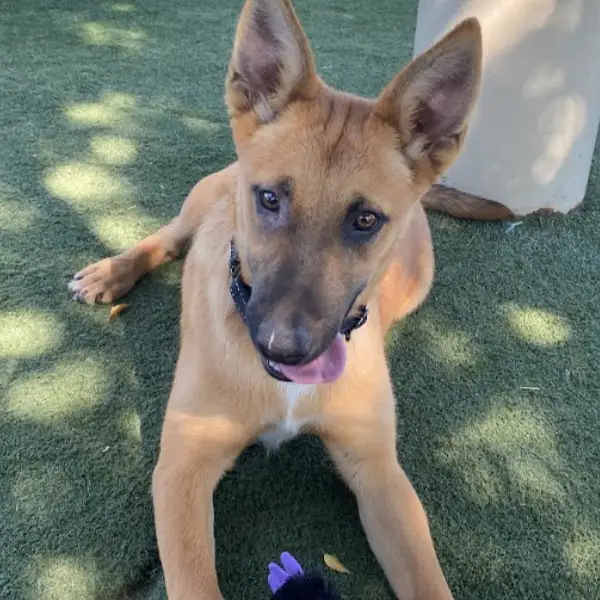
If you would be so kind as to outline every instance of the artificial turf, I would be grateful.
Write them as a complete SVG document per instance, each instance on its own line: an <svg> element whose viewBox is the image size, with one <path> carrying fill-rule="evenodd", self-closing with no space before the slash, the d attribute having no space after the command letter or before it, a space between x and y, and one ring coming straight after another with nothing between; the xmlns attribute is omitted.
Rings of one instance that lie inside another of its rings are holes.
<svg viewBox="0 0 600 600"><path fill-rule="evenodd" d="M232 161L233 151L223 105L223 81L240 3L199 0L103 2L23 0L3 6L0 16L0 597L5 600L83 600L165 597L157 564L149 486L161 421L177 353L180 261L144 279L127 298L131 308L109 323L106 307L88 308L69 301L65 288L70 276L87 263L118 252L174 216L194 181ZM591 600L600 596L600 161L595 160L583 211L565 218L529 217L510 233L504 224L474 224L431 215L437 259L436 283L426 306L393 331L388 346L399 406L399 454L427 509L443 567L457 599ZM217 563L226 598L267 598L266 564L289 549L306 565L320 565L324 551L337 555L352 574L330 574L346 598L392 599L360 528L353 499L336 476L319 440L301 437L269 457L256 447L246 452L216 492ZM411 54L416 8L414 0L297 0L296 7L311 39L322 75L331 85L373 97Z"/></svg>

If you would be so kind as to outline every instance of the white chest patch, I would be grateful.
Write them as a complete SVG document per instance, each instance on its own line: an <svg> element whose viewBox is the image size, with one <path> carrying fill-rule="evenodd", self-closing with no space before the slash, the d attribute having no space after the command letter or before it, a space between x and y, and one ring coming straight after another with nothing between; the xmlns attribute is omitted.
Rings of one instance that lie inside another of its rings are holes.
<svg viewBox="0 0 600 600"><path fill-rule="evenodd" d="M296 419L295 412L298 406L303 400L311 397L316 392L316 386L292 383L282 383L279 384L279 388L285 407L285 414L284 418L270 429L261 435L260 439L265 446L272 448L276 448L284 442L289 440L295 437L303 426L309 423L310 419Z"/></svg>

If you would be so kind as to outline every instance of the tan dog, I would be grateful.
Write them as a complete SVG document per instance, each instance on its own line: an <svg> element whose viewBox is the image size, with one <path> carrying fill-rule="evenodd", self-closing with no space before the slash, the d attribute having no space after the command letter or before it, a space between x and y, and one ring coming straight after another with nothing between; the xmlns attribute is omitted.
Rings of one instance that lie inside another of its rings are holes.
<svg viewBox="0 0 600 600"><path fill-rule="evenodd" d="M452 598L438 561L422 504L397 460L395 403L384 351L384 335L393 323L416 309L428 295L434 271L432 243L421 199L458 156L480 83L481 33L477 20L466 20L398 74L375 101L331 90L317 75L307 39L288 0L247 0L240 18L226 83L226 100L239 161L195 184L176 219L123 254L87 267L69 284L75 298L89 302L111 302L128 291L141 276L179 255L187 241L194 240L184 264L180 351L162 433L160 455L152 480L158 542L169 598L221 600L215 566L213 527L213 490L242 450L259 436L273 444L306 430L320 434L342 476L358 498L360 517L370 544L396 595L403 600L439 600Z"/></svg>

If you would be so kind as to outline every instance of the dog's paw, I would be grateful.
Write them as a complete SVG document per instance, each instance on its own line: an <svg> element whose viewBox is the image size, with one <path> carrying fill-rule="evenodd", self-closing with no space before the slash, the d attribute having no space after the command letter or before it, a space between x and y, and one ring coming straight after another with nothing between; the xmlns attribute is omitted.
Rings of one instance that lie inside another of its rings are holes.
<svg viewBox="0 0 600 600"><path fill-rule="evenodd" d="M110 303L127 293L134 286L135 278L133 266L130 260L120 257L113 257L104 259L88 266L74 275L73 279L68 284L68 288L71 298L81 303L93 304L98 303Z"/></svg>

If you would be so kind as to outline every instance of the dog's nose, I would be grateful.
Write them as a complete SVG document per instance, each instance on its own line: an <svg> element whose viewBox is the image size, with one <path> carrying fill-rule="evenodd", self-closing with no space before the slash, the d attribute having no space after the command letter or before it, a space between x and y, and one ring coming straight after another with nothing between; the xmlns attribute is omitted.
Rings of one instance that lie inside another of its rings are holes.
<svg viewBox="0 0 600 600"><path fill-rule="evenodd" d="M277 363L292 365L301 363L310 355L312 340L308 329L302 325L291 327L271 319L265 319L259 326L256 333L255 344L263 356L267 359Z"/></svg>

